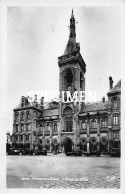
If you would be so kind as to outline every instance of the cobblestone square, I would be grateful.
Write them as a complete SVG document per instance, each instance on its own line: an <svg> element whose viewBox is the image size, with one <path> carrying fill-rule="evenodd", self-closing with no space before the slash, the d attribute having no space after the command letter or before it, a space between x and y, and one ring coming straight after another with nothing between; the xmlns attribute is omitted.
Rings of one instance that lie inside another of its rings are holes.
<svg viewBox="0 0 125 194"><path fill-rule="evenodd" d="M66 154L54 155L48 154L48 156L7 156L7 188L41 188L39 189L46 188L46 189L53 188L74 188L78 189L85 188L89 189L90 188L120 188L120 158L112 158L108 156L94 157L95 156L87 157L73 157L75 156L68 157L64 155Z"/></svg>

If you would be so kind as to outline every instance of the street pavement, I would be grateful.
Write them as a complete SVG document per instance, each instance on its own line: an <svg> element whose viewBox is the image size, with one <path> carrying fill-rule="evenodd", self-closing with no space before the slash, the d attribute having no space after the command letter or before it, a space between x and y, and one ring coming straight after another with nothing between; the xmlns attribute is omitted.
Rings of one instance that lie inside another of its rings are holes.
<svg viewBox="0 0 125 194"><path fill-rule="evenodd" d="M66 188L70 189L77 188L75 189L88 188L86 189L93 188L120 188L120 158L111 157L107 156L95 157L94 156L88 157L83 156L81 157L69 156L65 156L65 154L61 154L57 155L48 154L47 156L13 156L7 155L7 188L40 188L38 189L47 188L45 189L54 188L56 189L61 188Z"/></svg>

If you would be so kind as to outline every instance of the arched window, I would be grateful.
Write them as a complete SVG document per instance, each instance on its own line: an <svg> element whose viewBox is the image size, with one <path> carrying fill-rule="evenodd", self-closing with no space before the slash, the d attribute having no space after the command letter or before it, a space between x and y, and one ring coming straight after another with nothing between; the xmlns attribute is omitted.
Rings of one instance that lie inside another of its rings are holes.
<svg viewBox="0 0 125 194"><path fill-rule="evenodd" d="M87 125L86 126L86 121L84 119L81 123L81 127L82 129L86 129Z"/></svg>
<svg viewBox="0 0 125 194"><path fill-rule="evenodd" d="M68 90L69 86L72 87L73 79L73 74L71 69L69 68L67 69L65 69L62 73L62 74L64 85L63 87L64 91Z"/></svg>
<svg viewBox="0 0 125 194"><path fill-rule="evenodd" d="M34 111L33 115L36 119L37 117L37 113L38 112Z"/></svg>
<svg viewBox="0 0 125 194"><path fill-rule="evenodd" d="M114 125L118 125L118 114L116 112L113 116L113 123Z"/></svg>
<svg viewBox="0 0 125 194"><path fill-rule="evenodd" d="M103 118L101 122L101 126L102 128L106 128L107 126L107 119L105 118Z"/></svg>
<svg viewBox="0 0 125 194"><path fill-rule="evenodd" d="M114 108L117 108L118 106L118 100L116 99L114 99L113 104L114 104Z"/></svg>
<svg viewBox="0 0 125 194"><path fill-rule="evenodd" d="M54 123L54 127L53 131L56 132L57 132L57 123Z"/></svg>
<svg viewBox="0 0 125 194"><path fill-rule="evenodd" d="M46 131L50 131L50 124L48 123L46 127Z"/></svg>
<svg viewBox="0 0 125 194"><path fill-rule="evenodd" d="M53 144L56 145L58 144L58 140L57 139L53 139Z"/></svg>
<svg viewBox="0 0 125 194"><path fill-rule="evenodd" d="M91 128L97 128L97 123L95 119L94 118L91 122Z"/></svg>
<svg viewBox="0 0 125 194"><path fill-rule="evenodd" d="M67 86L71 86L73 80L73 76L71 70L69 69L67 69L66 79L67 83Z"/></svg>
<svg viewBox="0 0 125 194"><path fill-rule="evenodd" d="M72 112L73 112L71 107L67 106L67 108L66 106L63 112L63 114L69 114L67 115L72 114Z"/></svg>
<svg viewBox="0 0 125 194"><path fill-rule="evenodd" d="M43 123L40 123L39 127L40 126L41 129L43 127Z"/></svg>
<svg viewBox="0 0 125 194"><path fill-rule="evenodd" d="M17 112L15 112L15 120L17 120L19 116L19 113Z"/></svg>

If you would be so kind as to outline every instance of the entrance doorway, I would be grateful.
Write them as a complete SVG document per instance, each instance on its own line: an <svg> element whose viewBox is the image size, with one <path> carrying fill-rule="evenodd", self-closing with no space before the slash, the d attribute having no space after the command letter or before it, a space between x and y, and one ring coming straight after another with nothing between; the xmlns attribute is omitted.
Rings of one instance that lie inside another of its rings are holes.
<svg viewBox="0 0 125 194"><path fill-rule="evenodd" d="M67 141L64 142L64 148L65 154L67 152L71 152L72 150L72 146L73 144L71 139L69 138L65 140Z"/></svg>

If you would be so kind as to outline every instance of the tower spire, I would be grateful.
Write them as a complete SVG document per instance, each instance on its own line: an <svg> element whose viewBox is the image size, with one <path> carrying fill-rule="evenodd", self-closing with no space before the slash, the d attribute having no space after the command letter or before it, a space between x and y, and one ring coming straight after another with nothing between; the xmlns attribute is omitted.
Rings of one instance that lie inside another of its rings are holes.
<svg viewBox="0 0 125 194"><path fill-rule="evenodd" d="M76 38L75 27L75 20L74 16L73 9L72 10L70 21L70 33L69 37L72 38Z"/></svg>
<svg viewBox="0 0 125 194"><path fill-rule="evenodd" d="M72 11L71 18L74 18L73 8Z"/></svg>

